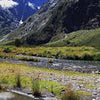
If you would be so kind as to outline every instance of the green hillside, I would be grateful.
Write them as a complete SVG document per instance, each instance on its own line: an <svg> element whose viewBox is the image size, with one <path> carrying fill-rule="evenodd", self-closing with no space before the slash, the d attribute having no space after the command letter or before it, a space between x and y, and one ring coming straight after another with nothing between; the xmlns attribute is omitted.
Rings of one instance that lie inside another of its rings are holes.
<svg viewBox="0 0 100 100"><path fill-rule="evenodd" d="M71 32L77 31L80 30L86 30L95 29L100 27L100 4L99 2L100 0L64 0L58 5L60 6L57 6L53 12L51 17L45 26L40 29L40 30L36 32L32 31L31 30L30 35L28 34L24 40L24 44L26 42L27 44L34 45L38 45L47 43L52 41L56 41L55 40L64 38L64 35L69 34Z"/></svg>
<svg viewBox="0 0 100 100"><path fill-rule="evenodd" d="M45 45L48 46L85 46L83 45L87 46L100 47L100 28L92 30L82 30L71 33L65 37L67 37L67 38L59 40L55 42L50 42Z"/></svg>

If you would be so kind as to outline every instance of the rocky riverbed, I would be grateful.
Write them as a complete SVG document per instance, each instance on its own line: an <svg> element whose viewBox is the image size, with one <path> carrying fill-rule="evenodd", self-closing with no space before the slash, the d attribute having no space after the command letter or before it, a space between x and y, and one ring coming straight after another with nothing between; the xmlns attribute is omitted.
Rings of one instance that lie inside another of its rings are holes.
<svg viewBox="0 0 100 100"><path fill-rule="evenodd" d="M51 72L38 72L34 73L35 74L39 74L40 78L43 80L45 80L57 82L61 83L63 85L67 85L65 84L71 83L73 87L73 90L82 91L82 95L83 94L87 93L88 95L89 96L84 96L84 100L100 100L100 74L99 76L100 68L100 62L86 61L79 61L65 60L57 59L53 59L53 63L49 63L48 60L51 58L35 57L31 56L17 55L18 56L22 56L20 57L24 56L25 57L36 58L40 59L40 62L24 61L23 61L16 59L0 59L2 62L6 62L18 64L26 64L30 66L36 66L40 68L42 67L46 67L51 69L55 69L63 71L66 70L82 72L85 72L81 76L80 73L77 75L70 75L69 72L66 76L66 74L59 74ZM28 77L29 76L32 76L34 74L32 73L31 72L27 73ZM88 73L88 72L92 74L90 75L85 74L86 73ZM25 73L22 74L25 75L27 74ZM56 88L58 88L57 86Z"/></svg>
<svg viewBox="0 0 100 100"><path fill-rule="evenodd" d="M0 60L4 62L6 61L12 63L18 64L22 64L24 63L30 66L36 66L40 68L43 67L54 69L63 71L65 70L74 71L86 73L93 73L100 74L100 61L89 61L75 60L69 60L59 59L51 58L41 57L31 56L23 55L19 54L21 55L15 55L18 57L22 57L35 58L40 60L40 62L27 61L23 61L16 59L11 59L13 58L9 59L5 58L7 59L0 59ZM49 59L52 59L53 61L53 63L49 63Z"/></svg>

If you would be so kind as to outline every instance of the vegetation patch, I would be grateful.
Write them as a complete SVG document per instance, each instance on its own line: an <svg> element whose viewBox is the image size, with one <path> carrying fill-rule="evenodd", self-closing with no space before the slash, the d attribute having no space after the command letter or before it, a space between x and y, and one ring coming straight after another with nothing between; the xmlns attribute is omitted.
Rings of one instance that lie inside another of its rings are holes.
<svg viewBox="0 0 100 100"><path fill-rule="evenodd" d="M29 61L29 60L32 61L36 61L34 60L38 61L37 59L26 57L17 57L15 56L19 54L33 56L45 57L54 58L54 56L57 60L59 58L63 59L74 60L91 60L98 61L96 60L100 61L100 51L97 49L93 47L84 47L86 46L78 47L23 47L7 46L0 46L0 57L3 58L3 57L6 58L17 58L17 59Z"/></svg>
<svg viewBox="0 0 100 100"><path fill-rule="evenodd" d="M82 93L83 93L84 88L92 90L92 89L97 88L100 86L100 84L97 80L99 79L100 75L98 74L92 74L82 73L71 71L60 71L51 69L41 68L34 67L30 67L26 65L15 64L3 63L0 62L0 85L1 89L5 89L9 87L19 87L17 88L31 87L31 89L34 95L37 96L41 96L41 92L50 92L57 96L59 98L61 98L61 93L64 91L66 91L64 95L66 96L67 91L69 93L73 93L73 97L75 93L79 95ZM76 83L78 87L80 87L81 88L77 91L74 90L67 85L68 83L73 84L74 84L73 87ZM85 95L90 96L91 94L90 92L90 95L87 95L87 93L85 90L83 96ZM63 84L63 82L66 83L66 84Z"/></svg>
<svg viewBox="0 0 100 100"><path fill-rule="evenodd" d="M90 46L95 47L100 49L100 42L99 44L100 38L100 28L98 28L96 29L92 30L94 29L90 30L82 30L76 31L67 35L67 38L66 38L52 42L50 42L46 44L44 45L46 46L57 47L61 46L60 47L67 46L71 47L70 46L74 47L79 46Z"/></svg>

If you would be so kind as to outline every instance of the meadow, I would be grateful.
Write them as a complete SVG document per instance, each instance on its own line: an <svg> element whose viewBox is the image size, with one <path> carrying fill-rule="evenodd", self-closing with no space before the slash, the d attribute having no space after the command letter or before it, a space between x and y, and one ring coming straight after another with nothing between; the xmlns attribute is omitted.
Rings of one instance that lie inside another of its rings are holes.
<svg viewBox="0 0 100 100"><path fill-rule="evenodd" d="M0 46L0 57L3 58L7 58L5 57L12 58L16 58L26 60L24 59L28 60L30 58L26 59L28 58L19 58L15 56L19 54L32 56L47 57L51 58L55 57L57 60L58 58L61 59L76 60L92 60L96 61L98 60L99 62L100 58L100 50L97 49L93 47L88 47L84 46L80 47L44 47L40 46L36 47L23 47L7 46ZM31 58L30 60L32 60Z"/></svg>

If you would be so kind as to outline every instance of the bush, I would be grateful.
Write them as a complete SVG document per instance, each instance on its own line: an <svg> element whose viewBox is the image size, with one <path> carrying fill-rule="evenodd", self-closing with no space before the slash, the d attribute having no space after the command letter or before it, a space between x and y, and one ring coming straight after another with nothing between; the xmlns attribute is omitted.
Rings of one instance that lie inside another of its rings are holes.
<svg viewBox="0 0 100 100"><path fill-rule="evenodd" d="M0 83L0 90L2 90L2 87Z"/></svg>
<svg viewBox="0 0 100 100"><path fill-rule="evenodd" d="M100 61L100 53L95 55L94 56L94 60L96 61Z"/></svg>
<svg viewBox="0 0 100 100"><path fill-rule="evenodd" d="M59 50L58 50L55 56L56 59L58 59L62 54L63 53Z"/></svg>
<svg viewBox="0 0 100 100"><path fill-rule="evenodd" d="M76 95L74 91L73 93L73 91L69 89L70 90L66 90L66 91L62 97L62 99L60 100L80 100L79 96L77 94Z"/></svg>
<svg viewBox="0 0 100 100"><path fill-rule="evenodd" d="M48 63L49 61L49 63L53 63L53 59L49 59Z"/></svg>
<svg viewBox="0 0 100 100"><path fill-rule="evenodd" d="M3 52L8 53L12 52L11 51L11 49L9 48L5 48L3 51Z"/></svg>
<svg viewBox="0 0 100 100"><path fill-rule="evenodd" d="M55 94L54 93L54 87L55 86L51 85L51 93Z"/></svg>
<svg viewBox="0 0 100 100"><path fill-rule="evenodd" d="M21 88L22 87L21 82L20 75L18 74L16 78L16 86L17 88Z"/></svg>
<svg viewBox="0 0 100 100"><path fill-rule="evenodd" d="M18 47L21 45L21 40L20 39L16 39L15 42L15 46Z"/></svg>
<svg viewBox="0 0 100 100"><path fill-rule="evenodd" d="M72 85L71 84L68 84L67 88L68 87L64 93L63 94L61 100L80 100L80 99L79 95L72 90Z"/></svg>
<svg viewBox="0 0 100 100"><path fill-rule="evenodd" d="M32 87L33 95L37 97L41 97L40 87L39 80L37 79L35 80L33 80L32 83Z"/></svg>
<svg viewBox="0 0 100 100"><path fill-rule="evenodd" d="M81 58L83 60L93 60L93 55L87 54L89 53L84 53Z"/></svg>
<svg viewBox="0 0 100 100"><path fill-rule="evenodd" d="M40 60L36 58L23 57L17 57L17 59L25 61L29 61L40 62Z"/></svg>
<svg viewBox="0 0 100 100"><path fill-rule="evenodd" d="M73 54L74 55L67 55L63 56L63 59L74 60L79 60L80 59L77 55Z"/></svg>

